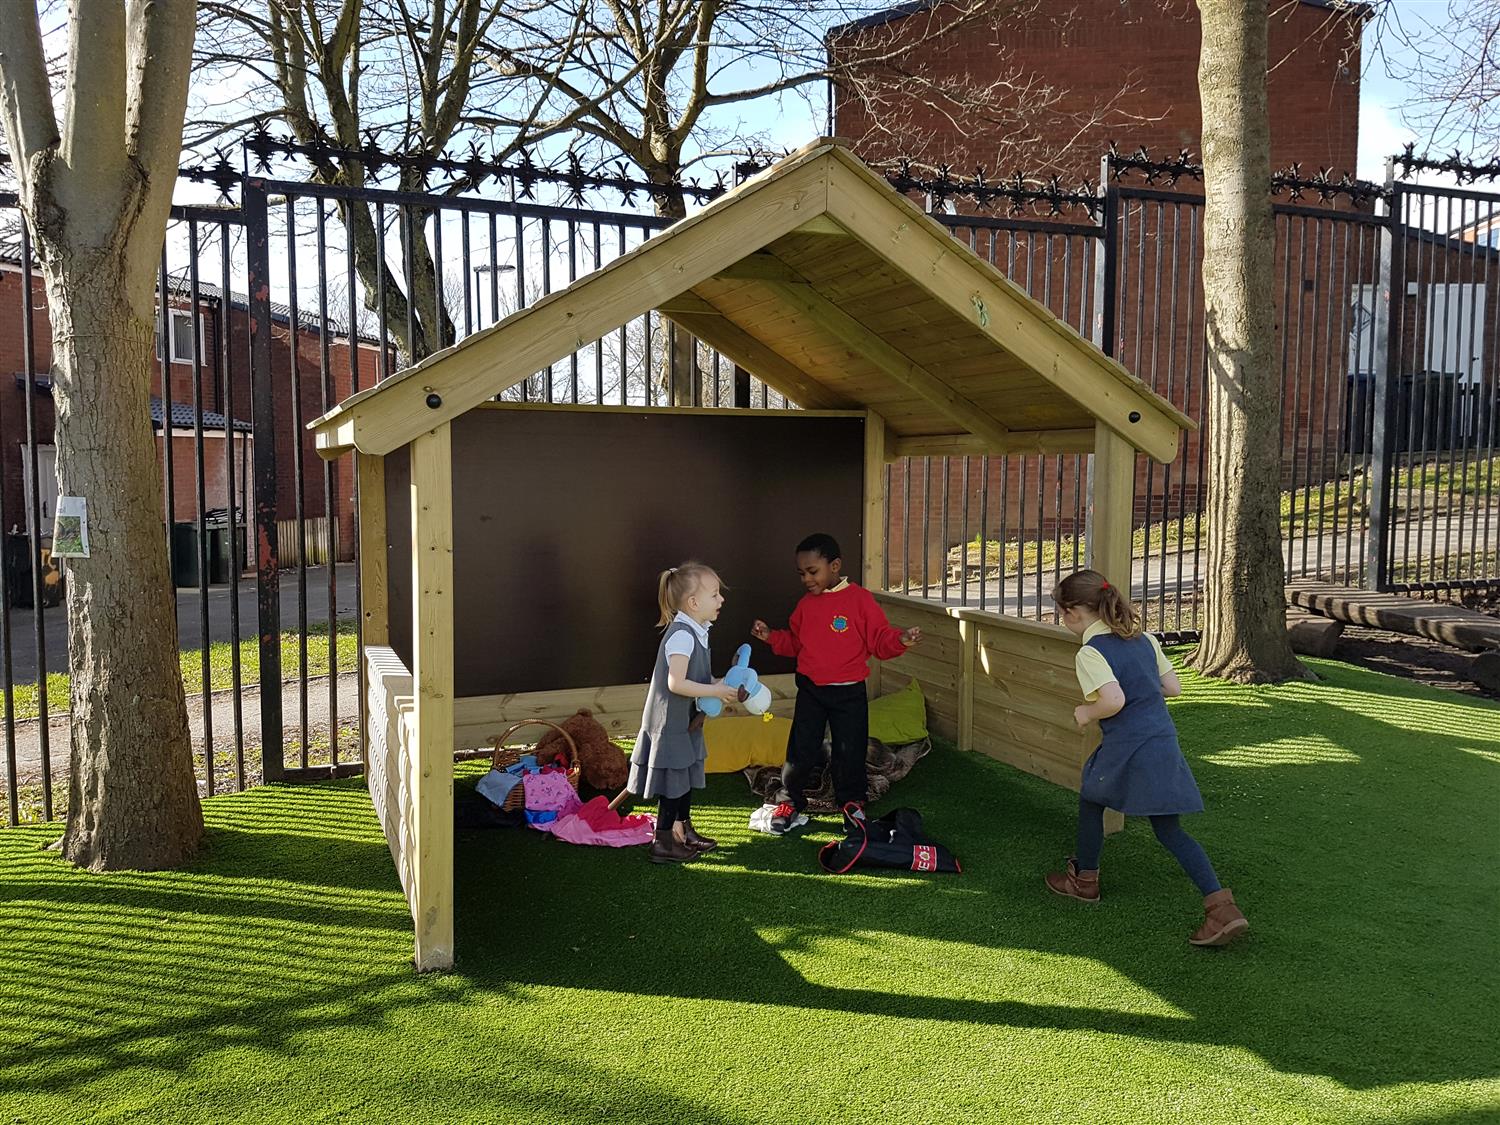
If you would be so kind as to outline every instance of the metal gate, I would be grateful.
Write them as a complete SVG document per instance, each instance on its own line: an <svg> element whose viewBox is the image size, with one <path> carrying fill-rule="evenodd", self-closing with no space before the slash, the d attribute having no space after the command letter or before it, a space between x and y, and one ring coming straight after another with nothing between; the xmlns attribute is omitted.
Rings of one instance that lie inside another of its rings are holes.
<svg viewBox="0 0 1500 1125"><path fill-rule="evenodd" d="M671 221L638 209L653 187L602 173L421 158L421 173L483 174L510 188L509 197L332 186L271 175L270 161L332 155L258 133L243 145L248 175L221 161L183 174L212 182L239 204L174 206L158 278L158 366L152 412L162 455L163 525L172 562L200 788L206 794L271 779L305 780L358 771L360 635L354 481L346 466L318 460L304 425L346 396L562 287L641 243ZM1489 586L1500 582L1500 496L1495 481L1500 345L1500 194L1408 184L1392 171L1385 186L1279 174L1275 213L1277 344L1283 376L1281 451L1283 552L1288 576L1399 590ZM918 177L905 164L887 173L964 243L1201 424L1206 390L1202 287L1202 195L1175 186L1195 165L1114 153L1102 163L1102 189ZM44 297L13 193L1 195L0 254L0 347L12 346L13 383L0 396L0 682L5 703L7 822L54 818L66 755L65 573L49 559L50 346ZM888 467L885 586L911 595L1049 619L1051 586L1087 558L1089 458L1043 453L906 459ZM789 405L775 392L654 315L634 321L511 389L505 398L586 404ZM1199 628L1205 433L1199 430L1169 466L1137 459L1134 592L1152 630L1186 640ZM567 204L542 205L530 197L540 183L569 193ZM583 205L593 192L616 192L626 207L607 211ZM1408 153L1397 162L1404 178L1433 165ZM721 182L688 190L700 204L726 189ZM1445 160L1443 170L1474 178L1487 171ZM404 168L403 158L379 155L372 169ZM956 213L965 198L981 213Z"/></svg>

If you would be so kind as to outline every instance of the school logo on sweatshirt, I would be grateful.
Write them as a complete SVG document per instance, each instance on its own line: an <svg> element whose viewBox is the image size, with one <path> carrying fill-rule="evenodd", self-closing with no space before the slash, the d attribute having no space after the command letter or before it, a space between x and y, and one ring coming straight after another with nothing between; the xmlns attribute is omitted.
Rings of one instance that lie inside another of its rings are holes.
<svg viewBox="0 0 1500 1125"><path fill-rule="evenodd" d="M831 624L831 628L833 632L841 634L847 631L849 627L849 622L847 617L842 615L837 615L832 618Z"/></svg>

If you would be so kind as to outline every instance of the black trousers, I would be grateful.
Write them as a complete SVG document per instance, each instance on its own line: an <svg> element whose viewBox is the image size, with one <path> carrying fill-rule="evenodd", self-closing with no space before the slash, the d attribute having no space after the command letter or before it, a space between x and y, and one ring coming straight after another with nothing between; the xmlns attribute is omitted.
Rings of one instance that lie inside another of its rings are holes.
<svg viewBox="0 0 1500 1125"><path fill-rule="evenodd" d="M800 811L806 804L805 790L809 779L821 764L824 732L831 731L832 753L831 768L835 798L841 806L850 801L864 802L867 796L868 701L864 682L845 685L820 686L799 673L796 677L797 695L778 802L790 802Z"/></svg>

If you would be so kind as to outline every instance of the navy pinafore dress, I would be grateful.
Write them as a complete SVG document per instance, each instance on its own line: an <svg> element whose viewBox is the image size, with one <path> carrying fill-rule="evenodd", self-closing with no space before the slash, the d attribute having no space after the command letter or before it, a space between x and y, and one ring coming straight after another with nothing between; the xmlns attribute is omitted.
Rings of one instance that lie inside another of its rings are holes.
<svg viewBox="0 0 1500 1125"><path fill-rule="evenodd" d="M696 710L696 700L668 691L668 664L665 650L667 639L679 632L692 632L690 625L674 620L664 631L647 695L642 724L631 759L626 789L639 797L676 799L696 788L705 788L706 745L701 729L689 731L689 724ZM687 678L699 683L712 683L711 661L708 650L696 640L688 663Z"/></svg>
<svg viewBox="0 0 1500 1125"><path fill-rule="evenodd" d="M1204 810L1201 795L1181 749L1161 689L1154 647L1144 635L1126 639L1110 633L1091 638L1087 643L1098 651L1110 666L1125 697L1125 705L1115 716L1100 720L1103 741L1083 766L1081 794L1084 799L1135 817L1198 812Z"/></svg>

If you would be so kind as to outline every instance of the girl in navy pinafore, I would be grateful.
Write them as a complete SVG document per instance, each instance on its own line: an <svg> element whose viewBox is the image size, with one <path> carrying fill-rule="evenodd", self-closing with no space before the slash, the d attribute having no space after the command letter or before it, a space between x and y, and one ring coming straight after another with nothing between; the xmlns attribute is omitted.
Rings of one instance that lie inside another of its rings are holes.
<svg viewBox="0 0 1500 1125"><path fill-rule="evenodd" d="M1179 814L1203 811L1203 800L1180 746L1164 697L1181 693L1177 675L1153 636L1143 633L1131 603L1097 571L1083 570L1062 581L1052 595L1066 625L1082 642L1075 666L1087 702L1074 710L1080 728L1097 719L1103 737L1099 746L1087 760L1081 775L1077 851L1063 871L1047 874L1046 885L1056 893L1090 902L1098 901L1104 811L1110 807L1126 815L1148 816L1158 840L1169 850L1204 895L1205 922L1188 940L1197 945L1223 945L1249 928L1230 891L1221 887L1203 847L1180 826Z"/></svg>
<svg viewBox="0 0 1500 1125"><path fill-rule="evenodd" d="M695 704L699 698L716 697L728 702L738 702L738 691L712 679L707 633L724 602L718 575L704 564L689 562L662 572L658 581L659 624L664 629L648 691L626 788L638 796L659 799L658 820L649 858L658 863L683 863L715 847L717 842L696 832L691 821L691 790L705 786L706 748L701 730L703 716Z"/></svg>

